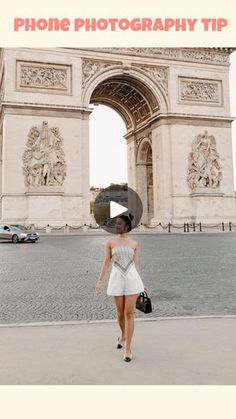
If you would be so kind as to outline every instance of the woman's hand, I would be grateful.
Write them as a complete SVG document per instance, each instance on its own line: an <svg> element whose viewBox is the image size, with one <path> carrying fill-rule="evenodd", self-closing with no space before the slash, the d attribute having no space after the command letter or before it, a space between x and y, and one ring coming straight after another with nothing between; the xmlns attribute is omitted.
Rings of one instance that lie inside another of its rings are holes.
<svg viewBox="0 0 236 419"><path fill-rule="evenodd" d="M95 288L95 291L97 295L101 293L102 291L102 283L99 281L98 281Z"/></svg>

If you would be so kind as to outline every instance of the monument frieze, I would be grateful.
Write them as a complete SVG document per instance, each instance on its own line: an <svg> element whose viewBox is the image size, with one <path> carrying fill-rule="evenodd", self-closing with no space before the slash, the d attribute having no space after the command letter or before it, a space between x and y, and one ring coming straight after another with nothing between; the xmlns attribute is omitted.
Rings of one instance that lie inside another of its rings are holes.
<svg viewBox="0 0 236 419"><path fill-rule="evenodd" d="M16 86L17 90L32 90L36 89L38 91L44 92L48 90L51 93L55 92L60 93L71 93L71 76L72 70L70 65L50 64L31 62L17 61L16 69L17 75L16 82Z"/></svg>

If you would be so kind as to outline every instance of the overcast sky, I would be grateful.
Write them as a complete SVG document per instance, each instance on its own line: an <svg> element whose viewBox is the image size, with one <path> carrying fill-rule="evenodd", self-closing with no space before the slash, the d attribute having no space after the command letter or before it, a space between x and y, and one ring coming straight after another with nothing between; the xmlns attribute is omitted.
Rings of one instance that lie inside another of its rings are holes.
<svg viewBox="0 0 236 419"><path fill-rule="evenodd" d="M95 106L90 118L90 186L107 186L112 182L127 182L127 157L126 142L123 136L126 131L125 125L119 114L108 107L101 105ZM236 51L231 54L230 79L230 89L231 111L231 115L236 117ZM233 156L234 166L234 184L236 190L236 120L232 125Z"/></svg>

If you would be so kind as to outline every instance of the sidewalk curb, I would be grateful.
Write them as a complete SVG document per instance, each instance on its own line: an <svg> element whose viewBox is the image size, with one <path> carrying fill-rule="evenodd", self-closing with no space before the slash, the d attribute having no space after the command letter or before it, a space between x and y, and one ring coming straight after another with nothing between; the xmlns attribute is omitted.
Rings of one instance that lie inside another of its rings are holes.
<svg viewBox="0 0 236 419"><path fill-rule="evenodd" d="M96 324L112 323L116 323L118 319L105 319L101 320L84 320L72 321L42 322L18 323L0 324L0 329L3 328L28 327L36 327L59 326L64 326L71 325L69 326ZM192 320L215 319L227 319L231 318L236 320L236 315L211 315L207 316L187 316L165 317L151 317L146 319L144 318L135 318L135 322L161 321L176 320Z"/></svg>

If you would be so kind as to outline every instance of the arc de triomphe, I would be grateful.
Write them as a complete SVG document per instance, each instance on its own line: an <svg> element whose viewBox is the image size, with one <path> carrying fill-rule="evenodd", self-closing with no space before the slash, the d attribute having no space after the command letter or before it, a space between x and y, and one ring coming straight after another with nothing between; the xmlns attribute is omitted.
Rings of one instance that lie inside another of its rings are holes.
<svg viewBox="0 0 236 419"><path fill-rule="evenodd" d="M233 119L230 115L229 90L229 56L233 49L223 48L112 48L77 49L68 48L6 48L1 50L1 161L0 172L1 222L33 224L37 226L54 225L79 225L90 222L89 147L89 118L92 111L90 104L105 104L116 110L123 117L127 129L128 185L139 193L144 207L143 221L149 223L170 222L177 224L194 221L208 223L236 221L232 150L231 125Z"/></svg>

